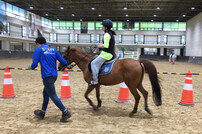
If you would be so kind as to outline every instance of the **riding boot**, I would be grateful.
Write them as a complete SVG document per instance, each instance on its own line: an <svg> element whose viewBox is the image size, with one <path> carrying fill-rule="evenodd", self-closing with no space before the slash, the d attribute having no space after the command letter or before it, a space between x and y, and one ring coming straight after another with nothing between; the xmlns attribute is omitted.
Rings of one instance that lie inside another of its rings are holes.
<svg viewBox="0 0 202 134"><path fill-rule="evenodd" d="M98 84L98 82L93 80L92 80L87 84L90 86L92 86Z"/></svg>
<svg viewBox="0 0 202 134"><path fill-rule="evenodd" d="M44 111L40 110L35 110L34 113L36 116L37 117L41 119L44 119L45 113Z"/></svg>

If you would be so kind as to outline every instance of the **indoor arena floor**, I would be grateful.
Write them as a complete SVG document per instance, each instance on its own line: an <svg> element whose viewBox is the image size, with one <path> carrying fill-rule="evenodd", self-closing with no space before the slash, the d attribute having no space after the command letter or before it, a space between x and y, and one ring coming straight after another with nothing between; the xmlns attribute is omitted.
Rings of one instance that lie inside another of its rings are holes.
<svg viewBox="0 0 202 134"><path fill-rule="evenodd" d="M153 103L151 87L147 74L145 75L143 84L145 88L149 93L149 101L148 99L149 106L153 113L153 117L144 111L144 100L141 96L138 112L132 118L128 117L129 113L132 111L134 104L134 99L130 93L130 98L133 103L125 104L116 103L115 101L118 97L120 85L110 86L102 86L101 91L102 107L97 111L93 111L85 99L84 95L87 85L83 79L81 72L69 72L70 83L73 100L62 101L65 106L71 111L72 116L66 123L62 123L59 121L61 117L61 113L57 107L50 101L44 120L40 120L34 117L33 111L41 108L43 86L40 71L16 70L11 70L15 94L17 97L13 99L0 99L0 134L23 134L21 133L30 134L46 134L55 133L76 134L83 133L98 134L127 133L125 134L146 133L163 134L167 133L196 134L202 133L202 114L201 110L202 106L202 76L197 75L193 76L193 97L195 106L192 107L182 106L178 104L181 99L185 77L185 75L176 75L158 74L161 80L162 90L162 106L158 107ZM189 70L193 73L202 73L202 65L187 63L177 62L173 65L167 62L153 61L157 68L158 72L166 72L185 73ZM0 60L0 68L4 68L8 65L10 67L26 68L31 64L32 60L30 59L8 59L4 60ZM60 95L62 72L59 72L58 78L55 84L58 96ZM0 69L0 96L3 88L4 71ZM96 104L95 90L89 95Z"/></svg>

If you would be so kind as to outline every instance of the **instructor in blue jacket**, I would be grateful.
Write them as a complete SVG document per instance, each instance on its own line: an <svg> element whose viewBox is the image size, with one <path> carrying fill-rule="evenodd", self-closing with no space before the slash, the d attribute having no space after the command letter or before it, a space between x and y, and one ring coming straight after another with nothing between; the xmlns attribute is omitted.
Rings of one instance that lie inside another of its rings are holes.
<svg viewBox="0 0 202 134"><path fill-rule="evenodd" d="M62 112L62 116L60 120L62 122L68 121L66 120L71 117L71 113L67 110L58 97L55 90L55 86L54 84L57 78L58 73L57 75L56 62L57 60L64 65L67 66L67 61L61 56L57 50L53 48L48 46L46 43L46 39L45 38L41 36L42 37L38 37L36 40L37 47L33 54L33 62L31 66L31 69L35 69L38 65L39 61L40 62L41 68L41 74L43 81L44 88L43 93L43 100L42 109L40 110L35 110L34 113L38 118L43 119L45 115L46 110L49 102L49 96L54 103Z"/></svg>

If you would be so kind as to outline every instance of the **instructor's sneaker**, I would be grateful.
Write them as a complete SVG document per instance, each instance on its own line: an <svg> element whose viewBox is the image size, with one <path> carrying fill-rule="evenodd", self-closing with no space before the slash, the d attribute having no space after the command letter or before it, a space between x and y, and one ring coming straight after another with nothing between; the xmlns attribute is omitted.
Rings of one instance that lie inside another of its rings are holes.
<svg viewBox="0 0 202 134"><path fill-rule="evenodd" d="M67 109L66 111L62 113L62 118L61 116L60 122L66 122L68 118L72 117L71 116L71 114Z"/></svg>
<svg viewBox="0 0 202 134"><path fill-rule="evenodd" d="M40 110L35 110L34 113L36 116L37 117L41 119L44 119L45 113L44 111Z"/></svg>

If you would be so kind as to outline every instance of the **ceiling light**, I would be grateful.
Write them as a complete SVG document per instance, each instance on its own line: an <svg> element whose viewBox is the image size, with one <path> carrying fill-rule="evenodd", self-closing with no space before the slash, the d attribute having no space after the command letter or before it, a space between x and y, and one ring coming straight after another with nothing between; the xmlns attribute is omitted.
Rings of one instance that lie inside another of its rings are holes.
<svg viewBox="0 0 202 134"><path fill-rule="evenodd" d="M157 15L154 15L155 18Z"/></svg>
<svg viewBox="0 0 202 134"><path fill-rule="evenodd" d="M33 6L28 7L31 9L33 9Z"/></svg>
<svg viewBox="0 0 202 134"><path fill-rule="evenodd" d="M185 13L183 16L184 17L186 17Z"/></svg>
<svg viewBox="0 0 202 134"><path fill-rule="evenodd" d="M65 8L61 6L60 9L63 10Z"/></svg>
<svg viewBox="0 0 202 134"><path fill-rule="evenodd" d="M48 16L47 12L45 15L46 16Z"/></svg>
<svg viewBox="0 0 202 134"><path fill-rule="evenodd" d="M72 12L72 16L76 16L73 14Z"/></svg>
<svg viewBox="0 0 202 134"><path fill-rule="evenodd" d="M90 9L95 10L95 8L93 7Z"/></svg>
<svg viewBox="0 0 202 134"><path fill-rule="evenodd" d="M128 14L124 15L127 17L128 17Z"/></svg>
<svg viewBox="0 0 202 134"><path fill-rule="evenodd" d="M157 10L160 10L160 7L157 7Z"/></svg>
<svg viewBox="0 0 202 134"><path fill-rule="evenodd" d="M101 17L103 15L100 14L97 16Z"/></svg>
<svg viewBox="0 0 202 134"><path fill-rule="evenodd" d="M122 8L125 10L127 10L127 7Z"/></svg>
<svg viewBox="0 0 202 134"><path fill-rule="evenodd" d="M194 7L190 8L193 10L196 8Z"/></svg>
<svg viewBox="0 0 202 134"><path fill-rule="evenodd" d="M152 23L154 20L151 20Z"/></svg>

